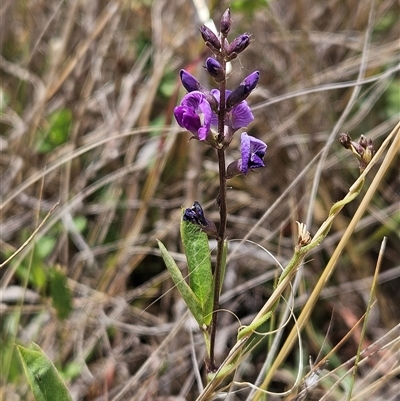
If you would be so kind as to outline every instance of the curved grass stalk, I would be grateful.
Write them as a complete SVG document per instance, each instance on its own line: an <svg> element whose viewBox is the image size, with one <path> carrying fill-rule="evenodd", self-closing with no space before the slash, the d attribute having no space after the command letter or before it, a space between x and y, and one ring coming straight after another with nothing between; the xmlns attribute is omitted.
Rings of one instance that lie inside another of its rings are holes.
<svg viewBox="0 0 400 401"><path fill-rule="evenodd" d="M298 319L298 323L300 330L304 327L322 290L334 271L336 263L349 238L370 202L378 187L384 175L393 161L400 148L400 123L398 123L378 150L371 162L350 189L349 193L355 189L377 162L391 141L393 141L378 171L366 193L361 203L342 238L339 243L315 287L301 313ZM278 367L284 360L294 345L297 333L297 329L292 329L270 369L260 387L263 389L267 388L272 378ZM254 396L253 401L259 400L262 394L258 393Z"/></svg>
<svg viewBox="0 0 400 401"><path fill-rule="evenodd" d="M349 237L355 228L376 190L383 176L391 164L400 147L400 124L399 122L386 139L364 171L351 187L344 198L333 205L327 218L312 239L307 245L302 245L301 240L305 238L305 233L301 224L298 225L303 235L299 235L299 243L296 247L294 255L282 273L278 281L277 287L271 297L253 320L251 324L240 329L238 336L238 341L196 401L204 401L210 399L223 381L238 367L244 349L256 329L271 317L279 302L281 296L296 273L298 268L310 250L319 245L328 234L334 219L345 205L353 201L360 193L363 187L366 175L378 161L389 144L393 140L386 156L372 183L362 201L357 211L320 278L309 299L298 319L298 325L292 329L285 343L260 387L260 391L256 392L252 401L258 401L268 386L277 368L283 361L293 346L298 332L303 328L322 290L332 274L337 260Z"/></svg>

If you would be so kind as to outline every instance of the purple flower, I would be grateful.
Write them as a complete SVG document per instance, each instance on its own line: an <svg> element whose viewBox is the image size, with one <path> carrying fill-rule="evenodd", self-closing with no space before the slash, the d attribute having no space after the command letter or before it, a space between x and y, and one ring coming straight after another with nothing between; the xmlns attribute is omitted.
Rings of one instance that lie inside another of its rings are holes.
<svg viewBox="0 0 400 401"><path fill-rule="evenodd" d="M239 128L246 127L250 122L254 120L254 117L246 101L244 99L231 109L226 115L225 124L229 127L234 131L238 130ZM211 94L216 98L219 104L220 98L220 93L218 89L211 90ZM211 125L218 126L218 119L217 114L213 113L211 121ZM232 91L226 90L225 95L227 99Z"/></svg>
<svg viewBox="0 0 400 401"><path fill-rule="evenodd" d="M241 163L240 170L243 174L247 174L248 170L266 166L264 165L263 159L266 153L267 145L262 141L254 137L250 136L245 132L241 134Z"/></svg>
<svg viewBox="0 0 400 401"><path fill-rule="evenodd" d="M241 159L235 161L228 166L226 176L228 179L240 174L246 175L248 172L250 170L266 166L264 165L263 159L266 153L267 145L262 141L254 137L250 136L245 132L241 134Z"/></svg>
<svg viewBox="0 0 400 401"><path fill-rule="evenodd" d="M206 139L210 130L212 111L209 103L203 93L198 91L192 91L185 96L182 100L180 106L174 108L174 114L179 125L192 133L194 137L202 141Z"/></svg>

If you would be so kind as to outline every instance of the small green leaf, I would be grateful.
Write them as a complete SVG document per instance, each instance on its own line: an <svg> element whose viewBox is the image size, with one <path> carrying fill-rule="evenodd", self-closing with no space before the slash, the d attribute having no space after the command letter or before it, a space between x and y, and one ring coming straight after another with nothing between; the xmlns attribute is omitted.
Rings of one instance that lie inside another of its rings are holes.
<svg viewBox="0 0 400 401"><path fill-rule="evenodd" d="M182 219L181 224L181 236L188 264L190 286L191 288L198 298L203 311L204 315L208 315L211 311L209 307L213 302L213 281L211 265L211 258L207 235L197 225ZM207 316L211 320L211 316Z"/></svg>
<svg viewBox="0 0 400 401"><path fill-rule="evenodd" d="M203 326L204 322L202 308L196 296L192 290L186 282L174 260L165 247L161 241L158 241L159 248L164 261L167 267L176 286L189 309L194 317L201 327Z"/></svg>
<svg viewBox="0 0 400 401"><path fill-rule="evenodd" d="M33 342L31 350L20 345L16 346L28 381L36 401L46 401L50 400L65 401L73 401L65 384L56 368L41 348Z"/></svg>
<svg viewBox="0 0 400 401"><path fill-rule="evenodd" d="M50 291L53 307L56 309L57 315L61 320L66 319L70 313L72 309L72 297L71 292L67 285L67 278L60 268L53 268L51 272Z"/></svg>

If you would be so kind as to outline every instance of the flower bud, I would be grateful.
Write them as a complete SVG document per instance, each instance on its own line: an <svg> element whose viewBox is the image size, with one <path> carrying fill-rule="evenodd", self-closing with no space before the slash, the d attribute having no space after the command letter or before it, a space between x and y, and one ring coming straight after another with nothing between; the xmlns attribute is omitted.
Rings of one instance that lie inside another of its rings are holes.
<svg viewBox="0 0 400 401"><path fill-rule="evenodd" d="M339 141L341 145L348 149L358 158L360 171L363 172L367 166L370 162L375 153L375 150L371 139L367 140L367 138L362 134L358 142L352 141L350 135L346 133L342 133L339 137Z"/></svg>
<svg viewBox="0 0 400 401"><path fill-rule="evenodd" d="M241 102L247 98L257 85L259 78L259 71L255 71L244 79L237 88L236 88L231 92L226 101L226 107L228 111Z"/></svg>
<svg viewBox="0 0 400 401"><path fill-rule="evenodd" d="M221 48L221 44L218 38L214 32L211 29L204 25L202 25L199 29L200 32L205 43L210 49L213 53L219 53L219 52Z"/></svg>
<svg viewBox="0 0 400 401"><path fill-rule="evenodd" d="M217 83L221 82L225 79L225 75L224 70L221 64L215 59L211 57L210 57L208 58L207 58L205 67L207 71L214 79Z"/></svg>
<svg viewBox="0 0 400 401"><path fill-rule="evenodd" d="M201 90L202 89L202 85L200 83L196 78L186 71L182 69L179 74L180 74L180 78L183 86L189 93L197 90Z"/></svg>
<svg viewBox="0 0 400 401"><path fill-rule="evenodd" d="M216 227L214 223L210 220L205 217L204 212L199 202L195 201L192 208L186 208L182 217L184 221L188 221L194 224L199 225L204 232L208 235L217 237L218 236Z"/></svg>
<svg viewBox="0 0 400 401"><path fill-rule="evenodd" d="M368 144L368 142L365 136L363 135L361 135L359 141L358 140L359 145L363 147L364 148L366 148Z"/></svg>
<svg viewBox="0 0 400 401"><path fill-rule="evenodd" d="M363 138L364 139L363 143L364 151L361 157L360 166L360 170L362 171L365 169L372 159L375 153L375 150L371 139L368 140L362 135L359 142L360 144Z"/></svg>
<svg viewBox="0 0 400 401"><path fill-rule="evenodd" d="M248 46L250 43L250 34L246 33L244 33L235 38L228 46L226 50L227 61L231 61L233 59L237 57L237 55L244 51Z"/></svg>
<svg viewBox="0 0 400 401"><path fill-rule="evenodd" d="M343 147L352 151L353 155L354 153L360 160L360 158L364 152L364 147L358 142L353 141L348 133L343 133L339 135L339 141Z"/></svg>
<svg viewBox="0 0 400 401"><path fill-rule="evenodd" d="M220 30L223 36L226 37L228 34L230 30L232 21L231 18L230 7L228 7L228 8L224 13L221 19L220 26Z"/></svg>
<svg viewBox="0 0 400 401"><path fill-rule="evenodd" d="M339 136L339 142L344 148L349 149L351 148L351 138L349 134L347 133L341 133Z"/></svg>

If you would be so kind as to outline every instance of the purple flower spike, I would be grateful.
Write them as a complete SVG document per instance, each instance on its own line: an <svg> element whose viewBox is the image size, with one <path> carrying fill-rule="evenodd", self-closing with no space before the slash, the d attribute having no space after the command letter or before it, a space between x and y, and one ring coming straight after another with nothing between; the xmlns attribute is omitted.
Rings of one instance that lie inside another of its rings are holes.
<svg viewBox="0 0 400 401"><path fill-rule="evenodd" d="M243 100L234 106L227 114L225 122L225 125L229 126L233 131L236 131L240 128L246 127L246 126L255 119L252 113L250 108L245 100ZM219 104L220 98L220 93L218 89L211 90L211 94L216 98ZM216 115L217 114L213 114L211 124L216 126L218 123L218 119ZM226 90L226 98L229 98L232 92L230 90Z"/></svg>
<svg viewBox="0 0 400 401"><path fill-rule="evenodd" d="M212 112L209 104L204 94L198 91L194 91L187 94L182 100L180 106L174 108L174 114L179 125L192 133L196 139L198 139L202 141L206 139L210 129Z"/></svg>
<svg viewBox="0 0 400 401"><path fill-rule="evenodd" d="M201 90L202 88L201 84L199 82L196 78L186 71L182 69L179 74L180 74L180 78L183 86L189 93L195 91Z"/></svg>
<svg viewBox="0 0 400 401"><path fill-rule="evenodd" d="M246 174L249 170L257 168L264 167L265 165L263 161L266 152L267 146L264 142L254 137L250 136L245 132L241 134L241 154L242 158L239 167L241 173Z"/></svg>

